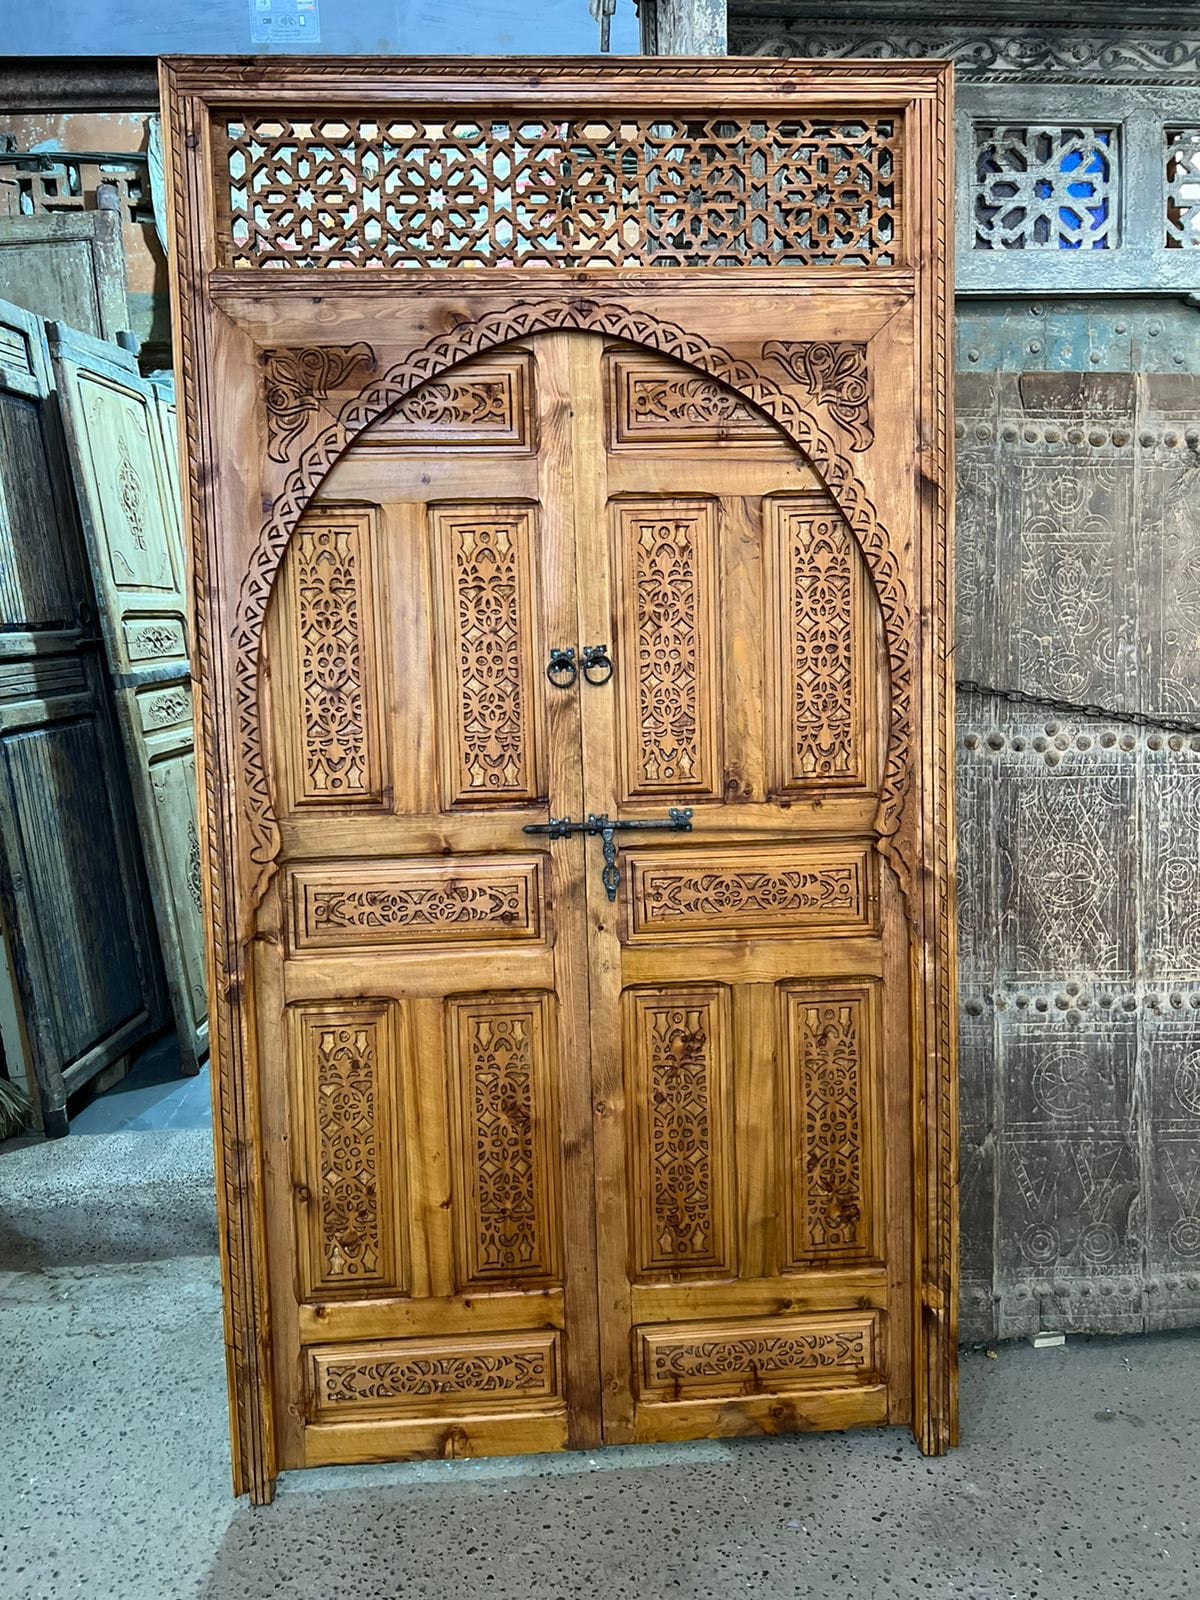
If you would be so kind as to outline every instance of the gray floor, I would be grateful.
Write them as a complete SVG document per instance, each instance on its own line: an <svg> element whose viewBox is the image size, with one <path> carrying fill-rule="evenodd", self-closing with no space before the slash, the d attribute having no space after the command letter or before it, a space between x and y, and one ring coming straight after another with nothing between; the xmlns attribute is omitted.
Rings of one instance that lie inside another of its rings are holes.
<svg viewBox="0 0 1200 1600"><path fill-rule="evenodd" d="M0 1555L1 1600L242 1600L286 1596L326 1600L626 1597L671 1600L752 1596L937 1600L1193 1600L1200 1592L1200 1336L1071 1341L1065 1349L1036 1352L1026 1346L964 1356L962 1449L942 1461L924 1462L901 1432L747 1441L491 1463L465 1462L294 1475L271 1508L256 1511L230 1500L208 1136L202 1129L95 1134L0 1149Z"/></svg>

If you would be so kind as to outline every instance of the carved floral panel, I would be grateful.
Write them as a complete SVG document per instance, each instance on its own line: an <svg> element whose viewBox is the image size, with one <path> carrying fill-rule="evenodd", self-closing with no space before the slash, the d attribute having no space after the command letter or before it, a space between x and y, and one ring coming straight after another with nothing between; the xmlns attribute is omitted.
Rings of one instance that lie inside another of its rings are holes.
<svg viewBox="0 0 1200 1600"><path fill-rule="evenodd" d="M443 760L446 804L533 801L539 797L537 721L540 707L535 695L534 659L540 659L535 608L535 515L531 505L478 505L431 506L430 516L435 582L442 608L438 654L439 684L442 701Z"/></svg>
<svg viewBox="0 0 1200 1600"><path fill-rule="evenodd" d="M292 1073L300 1126L300 1180L296 1188L297 1220L301 1244L302 1292L306 1296L405 1290L405 1253L400 1224L400 1189L403 1179L401 1116L394 1019L387 1003L364 1002L346 1006L308 1004L293 1011L291 1035Z"/></svg>
<svg viewBox="0 0 1200 1600"><path fill-rule="evenodd" d="M873 1376L876 1368L876 1313L840 1313L736 1322L679 1324L638 1330L641 1358L641 1387L648 1396L659 1399L677 1398L681 1391L759 1393L823 1382L840 1383Z"/></svg>
<svg viewBox="0 0 1200 1600"><path fill-rule="evenodd" d="M316 1418L332 1422L357 1415L443 1414L492 1407L522 1407L553 1401L559 1393L559 1335L549 1331L469 1337L399 1340L368 1347L317 1347L308 1349L308 1387Z"/></svg>
<svg viewBox="0 0 1200 1600"><path fill-rule="evenodd" d="M287 561L288 615L292 661L292 714L286 732L294 804L379 804L384 793L376 663L375 608L372 549L374 518L369 510L323 509L307 518L293 540Z"/></svg>
<svg viewBox="0 0 1200 1600"><path fill-rule="evenodd" d="M876 1102L879 1066L875 991L864 985L820 989L809 985L787 985L780 990L781 1028L779 1049L784 1097L783 1211L788 1266L797 1271L818 1261L869 1257L878 1251L879 1238L875 1196L879 1190L876 1153L871 1142L871 1130L880 1124Z"/></svg>
<svg viewBox="0 0 1200 1600"><path fill-rule="evenodd" d="M621 751L624 796L671 794L719 798L722 768L719 750L719 700L720 666L716 605L717 574L716 505L708 501L651 500L619 503L616 509L621 628L619 660L622 664Z"/></svg>
<svg viewBox="0 0 1200 1600"><path fill-rule="evenodd" d="M452 1091L456 1097L458 1178L454 1189L461 1284L555 1279L559 1269L558 1141L549 997L540 994L521 997L498 995L447 1002Z"/></svg>
<svg viewBox="0 0 1200 1600"><path fill-rule="evenodd" d="M770 499L766 508L768 550L774 605L772 696L774 784L784 791L826 786L865 786L868 782L868 698L872 682L868 652L869 626L868 593L861 559L849 530L837 511L800 500Z"/></svg>
<svg viewBox="0 0 1200 1600"><path fill-rule="evenodd" d="M733 1272L732 1153L727 1144L731 1118L731 1023L729 990L721 986L638 991L626 994L626 1045L633 1121L629 1189L637 1212L631 1221L636 1266L643 1274L674 1277L679 1272L698 1271L708 1276Z"/></svg>

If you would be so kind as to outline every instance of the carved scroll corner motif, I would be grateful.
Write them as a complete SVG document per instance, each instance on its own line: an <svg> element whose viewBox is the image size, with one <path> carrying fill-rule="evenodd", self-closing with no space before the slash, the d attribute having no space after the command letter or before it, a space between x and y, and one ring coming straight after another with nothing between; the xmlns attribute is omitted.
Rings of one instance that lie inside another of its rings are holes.
<svg viewBox="0 0 1200 1600"><path fill-rule="evenodd" d="M869 447L874 439L872 382L865 343L853 341L796 341L772 340L764 343L762 353L764 360L774 361L788 376L808 401L824 408L830 419L847 437L852 450L859 452Z"/></svg>
<svg viewBox="0 0 1200 1600"><path fill-rule="evenodd" d="M365 378L376 371L377 363L373 347L362 340L349 345L306 347L268 347L260 351L259 360L264 370L264 401L267 425L267 455L274 463L287 464L291 447L328 394L359 374Z"/></svg>

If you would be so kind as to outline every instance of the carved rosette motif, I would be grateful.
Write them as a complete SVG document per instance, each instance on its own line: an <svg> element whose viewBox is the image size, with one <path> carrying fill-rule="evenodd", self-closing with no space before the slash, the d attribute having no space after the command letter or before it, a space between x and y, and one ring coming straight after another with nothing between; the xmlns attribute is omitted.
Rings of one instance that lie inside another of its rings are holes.
<svg viewBox="0 0 1200 1600"><path fill-rule="evenodd" d="M117 435L119 462L117 472L117 490L131 538L138 549L143 551L147 549L145 529L144 490L138 473L131 458L129 443L123 431Z"/></svg>
<svg viewBox="0 0 1200 1600"><path fill-rule="evenodd" d="M644 1273L729 1269L727 1173L724 1140L728 1062L726 993L715 989L630 995L634 1036L633 1061L639 1082L632 1103L641 1122L637 1138L646 1170L634 1174L631 1190L643 1211L638 1261Z"/></svg>
<svg viewBox="0 0 1200 1600"><path fill-rule="evenodd" d="M871 379L865 344L851 341L815 341L809 342L769 341L763 345L763 356L775 360L801 390L825 409L833 422L847 434L851 450L863 451L875 438L871 410Z"/></svg>
<svg viewBox="0 0 1200 1600"><path fill-rule="evenodd" d="M713 615L715 580L715 525L711 505L703 504L673 508L668 504L622 509L623 582L630 599L631 638L621 653L634 667L626 703L628 724L623 740L628 792L632 795L661 792L715 792L715 709L713 677L716 661Z"/></svg>
<svg viewBox="0 0 1200 1600"><path fill-rule="evenodd" d="M550 1100L545 1009L541 998L514 1004L498 997L495 1001L463 1002L455 1005L457 1067L461 1101L461 1158L464 1194L459 1217L463 1282L541 1278L554 1275L556 1254L550 1186Z"/></svg>

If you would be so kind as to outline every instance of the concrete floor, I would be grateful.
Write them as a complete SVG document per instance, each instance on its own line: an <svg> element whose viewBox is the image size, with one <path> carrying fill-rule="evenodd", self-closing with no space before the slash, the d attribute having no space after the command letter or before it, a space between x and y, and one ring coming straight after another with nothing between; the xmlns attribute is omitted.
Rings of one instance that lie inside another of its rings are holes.
<svg viewBox="0 0 1200 1600"><path fill-rule="evenodd" d="M1200 1595L1200 1335L1071 1341L1064 1349L1001 1348L994 1362L975 1352L963 1357L963 1448L942 1461L924 1462L902 1432L744 1441L488 1463L459 1462L293 1475L272 1507L256 1511L230 1500L208 1134L168 1129L84 1136L0 1149L0 1600L256 1600L282 1596L321 1600L579 1600L863 1597L867 1600L1196 1600Z"/></svg>

